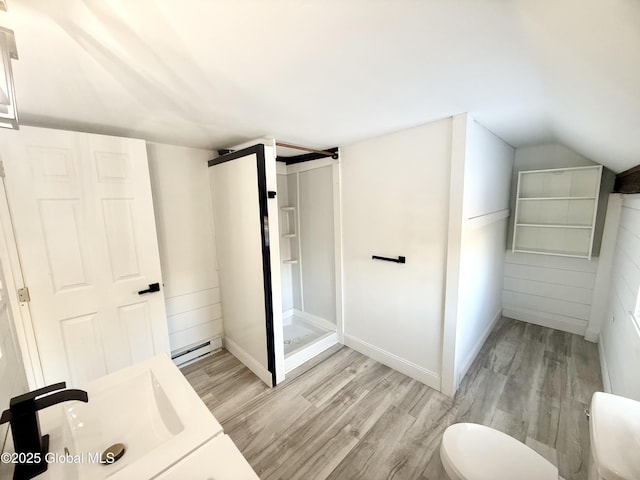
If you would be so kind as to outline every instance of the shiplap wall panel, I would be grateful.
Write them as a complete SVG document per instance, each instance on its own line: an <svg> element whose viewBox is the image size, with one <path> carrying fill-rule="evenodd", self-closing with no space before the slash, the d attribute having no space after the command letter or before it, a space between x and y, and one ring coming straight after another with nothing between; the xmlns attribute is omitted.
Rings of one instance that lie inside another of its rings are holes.
<svg viewBox="0 0 640 480"><path fill-rule="evenodd" d="M549 255L537 255L534 259L531 254L513 254L510 250L507 255L507 260L510 264L525 265L529 266L534 265L539 268L547 268L577 272L595 273L597 270L597 262L585 261L584 259Z"/></svg>
<svg viewBox="0 0 640 480"><path fill-rule="evenodd" d="M536 264L538 257L542 257L542 255L528 254L515 254L518 255L526 255L530 257L529 261L532 262L528 265L511 263L509 258L512 254L509 252L505 261L505 277L519 278L551 284L565 285L583 288L592 289L595 281L595 273L580 271L575 271L541 266Z"/></svg>
<svg viewBox="0 0 640 480"><path fill-rule="evenodd" d="M561 315L585 321L585 327L590 313L590 305L561 300L553 298L515 292L504 290L503 295L503 303L509 305L516 305L520 307L547 313Z"/></svg>
<svg viewBox="0 0 640 480"><path fill-rule="evenodd" d="M222 309L213 232L213 224L207 162L214 155L211 151L175 146L148 143L147 146L162 268L169 337L171 351L175 353L194 345L223 335Z"/></svg>
<svg viewBox="0 0 640 480"><path fill-rule="evenodd" d="M212 305L208 305L183 312L174 315L168 316L168 326L170 334L178 331L187 329L203 323L221 318L222 316L221 304L216 304Z"/></svg>
<svg viewBox="0 0 640 480"><path fill-rule="evenodd" d="M503 308L505 316L577 334L584 335L587 327L590 314L597 267L597 259L590 260L530 254L514 253L507 251L505 261L505 272L503 296Z"/></svg>
<svg viewBox="0 0 640 480"><path fill-rule="evenodd" d="M601 349L601 360L610 380L612 393L640 401L640 378L637 373L636 365L640 364L640 318L634 320L633 313L640 290L640 195L626 195L623 201L614 256L608 312L600 335Z"/></svg>
<svg viewBox="0 0 640 480"><path fill-rule="evenodd" d="M184 295L168 298L166 300L166 307L167 315L170 316L196 308L200 308L209 305L220 304L220 287L215 287Z"/></svg>
<svg viewBox="0 0 640 480"><path fill-rule="evenodd" d="M218 319L177 332L168 334L172 350L180 350L187 346L195 344L204 340L209 340L221 336L223 331L222 319Z"/></svg>
<svg viewBox="0 0 640 480"><path fill-rule="evenodd" d="M506 277L504 281L504 289L508 291L555 299L568 301L586 305L591 305L593 289L565 285L534 281L522 278Z"/></svg>
<svg viewBox="0 0 640 480"><path fill-rule="evenodd" d="M222 318L221 305L219 304L215 304L187 311L168 317L169 331L171 333L175 333L179 331L188 329L204 323Z"/></svg>

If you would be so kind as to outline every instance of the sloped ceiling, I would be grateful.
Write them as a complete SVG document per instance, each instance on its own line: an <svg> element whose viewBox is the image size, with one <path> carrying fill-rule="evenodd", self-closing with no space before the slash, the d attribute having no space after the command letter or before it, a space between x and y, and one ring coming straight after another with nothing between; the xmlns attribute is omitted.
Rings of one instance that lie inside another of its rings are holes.
<svg viewBox="0 0 640 480"><path fill-rule="evenodd" d="M23 123L141 137L149 140L214 149L264 135L319 148L343 145L466 111L514 147L557 141L618 172L640 163L640 0L180 0L8 0L9 12L0 14L0 24L15 30L20 59L13 64L19 111Z"/></svg>

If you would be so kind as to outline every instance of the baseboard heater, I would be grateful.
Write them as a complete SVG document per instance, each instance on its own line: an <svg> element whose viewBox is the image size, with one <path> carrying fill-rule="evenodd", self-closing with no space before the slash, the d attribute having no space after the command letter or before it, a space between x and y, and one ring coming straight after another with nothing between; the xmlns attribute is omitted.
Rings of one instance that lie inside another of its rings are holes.
<svg viewBox="0 0 640 480"><path fill-rule="evenodd" d="M211 340L206 342L202 343L175 354L172 355L171 358L175 364L179 367L191 362L204 356L212 352L211 344Z"/></svg>

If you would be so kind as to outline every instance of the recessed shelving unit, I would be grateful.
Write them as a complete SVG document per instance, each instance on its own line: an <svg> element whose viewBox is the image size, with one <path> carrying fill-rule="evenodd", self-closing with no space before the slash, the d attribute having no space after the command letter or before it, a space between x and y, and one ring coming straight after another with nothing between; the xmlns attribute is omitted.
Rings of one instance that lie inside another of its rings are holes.
<svg viewBox="0 0 640 480"><path fill-rule="evenodd" d="M602 166L594 166L528 171L519 171L516 204L513 245L513 252L520 252L586 258L591 258L602 170Z"/></svg>
<svg viewBox="0 0 640 480"><path fill-rule="evenodd" d="M281 237L287 239L292 240L297 238L296 223L297 219L296 212L296 208L293 206L284 206L279 209L282 213L282 220ZM298 263L298 258L289 258L282 261L283 264L294 264Z"/></svg>

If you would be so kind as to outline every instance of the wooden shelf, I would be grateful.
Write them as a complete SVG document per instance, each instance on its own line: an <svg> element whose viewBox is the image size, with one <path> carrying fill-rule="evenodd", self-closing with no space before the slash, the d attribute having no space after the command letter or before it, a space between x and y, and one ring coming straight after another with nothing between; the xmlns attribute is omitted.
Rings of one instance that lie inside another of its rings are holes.
<svg viewBox="0 0 640 480"><path fill-rule="evenodd" d="M284 264L296 264L298 263L298 259L292 258L290 259L286 259L281 262Z"/></svg>
<svg viewBox="0 0 640 480"><path fill-rule="evenodd" d="M298 235L295 233L285 233L287 234L282 234L281 237L286 238L294 238Z"/></svg>
<svg viewBox="0 0 640 480"><path fill-rule="evenodd" d="M279 208L281 209L279 210L284 211L295 211L295 207L291 206L284 206Z"/></svg>

